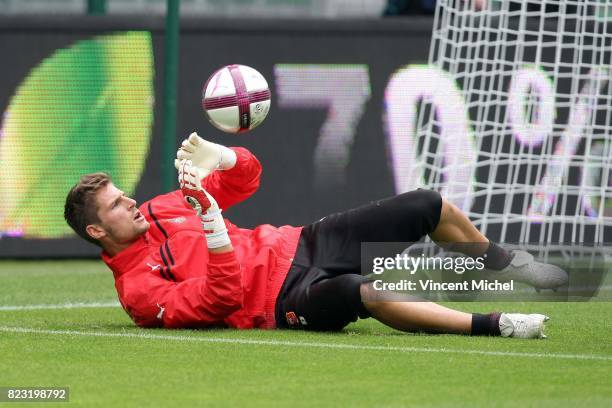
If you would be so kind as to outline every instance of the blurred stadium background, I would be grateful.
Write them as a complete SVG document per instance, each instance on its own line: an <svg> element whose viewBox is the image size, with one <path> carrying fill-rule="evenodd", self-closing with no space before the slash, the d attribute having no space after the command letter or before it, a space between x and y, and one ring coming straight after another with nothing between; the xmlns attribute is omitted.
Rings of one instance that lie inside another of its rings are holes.
<svg viewBox="0 0 612 408"><path fill-rule="evenodd" d="M5 62L0 68L0 103L3 107L0 143L0 257L95 257L97 248L75 239L61 217L64 195L80 173L102 170L110 172L122 188L140 202L175 187L172 158L179 140L194 130L218 143L247 146L264 162L262 189L250 201L227 212L232 221L247 228L261 223L304 224L336 211L418 187L436 188L465 210L490 238L504 242L602 243L611 239L611 159L610 2L597 0L550 2L441 0L434 16L434 1L423 0L401 17L381 18L386 11L398 12L411 1L357 0L185 0L180 2L180 35L164 35L179 28L164 0L81 0L27 1L1 0L0 5L0 38ZM222 134L207 123L200 108L201 85L214 70L231 62L253 66L267 77L273 94L272 113L262 126L244 137ZM170 10L178 8L178 1L170 1Z"/></svg>
<svg viewBox="0 0 612 408"><path fill-rule="evenodd" d="M609 257L612 225L612 0L195 0L152 0L0 0L0 231L0 386L71 386L71 401L86 406L198 405L269 406L610 406L611 343ZM461 207L490 238L506 243L555 244L571 262L576 243L594 245L600 268L583 298L604 302L453 303L453 307L469 311L512 310L552 315L548 341L518 342L460 336L401 335L369 319L336 334L283 331L145 331L134 327L117 302L111 274L98 259L99 249L74 237L62 218L65 195L81 173L103 170L111 173L121 189L141 202L176 187L172 158L180 141L194 130L213 142L250 148L264 164L261 188L256 195L226 212L227 217L238 226L309 223L331 212L419 187L438 189ZM200 106L202 84L218 67L235 63L253 66L267 78L272 92L272 109L265 122L248 135L225 135L208 124Z"/></svg>
<svg viewBox="0 0 612 408"><path fill-rule="evenodd" d="M183 15L193 15L213 17L227 17L234 18L239 17L257 18L261 17L278 18L286 17L291 18L318 18L379 17L386 4L386 0L181 0L181 7ZM166 14L166 0L28 0L24 1L16 0L1 0L0 6L5 14L67 14L85 14L89 12L101 12L112 14Z"/></svg>

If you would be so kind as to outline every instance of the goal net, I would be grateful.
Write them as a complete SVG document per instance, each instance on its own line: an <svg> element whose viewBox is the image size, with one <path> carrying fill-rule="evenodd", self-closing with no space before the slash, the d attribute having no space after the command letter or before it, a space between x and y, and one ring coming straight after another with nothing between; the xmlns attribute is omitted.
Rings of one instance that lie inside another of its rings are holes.
<svg viewBox="0 0 612 408"><path fill-rule="evenodd" d="M430 65L448 74L463 95L469 124L469 145L454 143L459 147L454 155L462 160L448 160L449 152L442 152L443 138L467 137L458 129L443 132L437 109L423 99L417 121L418 157L415 164L425 186L448 192L450 200L461 203L472 219L487 236L500 242L562 243L577 242L602 242L612 240L612 181L609 176L612 165L612 26L611 19L612 0L569 0L553 1L531 0L501 1L488 0L484 9L479 10L473 0L438 0L430 53ZM445 186L455 164L464 171L467 163L470 171L470 186L462 190ZM474 154L466 154L465 149L473 149Z"/></svg>

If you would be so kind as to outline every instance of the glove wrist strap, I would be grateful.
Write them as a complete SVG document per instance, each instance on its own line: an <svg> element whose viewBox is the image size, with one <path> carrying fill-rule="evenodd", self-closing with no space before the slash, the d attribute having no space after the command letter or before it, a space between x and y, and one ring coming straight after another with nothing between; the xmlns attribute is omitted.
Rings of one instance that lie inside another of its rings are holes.
<svg viewBox="0 0 612 408"><path fill-rule="evenodd" d="M225 230L205 234L207 242L207 247L210 249L214 249L222 247L231 244L226 228Z"/></svg>

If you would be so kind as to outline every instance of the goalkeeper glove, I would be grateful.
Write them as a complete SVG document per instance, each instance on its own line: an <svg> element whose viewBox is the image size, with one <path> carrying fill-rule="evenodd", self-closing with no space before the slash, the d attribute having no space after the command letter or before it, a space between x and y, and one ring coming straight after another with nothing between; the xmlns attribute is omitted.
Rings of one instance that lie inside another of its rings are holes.
<svg viewBox="0 0 612 408"><path fill-rule="evenodd" d="M178 150L175 162L175 166L178 171L181 160L190 160L193 166L199 167L202 170L205 177L216 169L225 170L231 169L235 166L237 158L234 151L222 145L209 142L198 136L196 132L192 132L189 137L182 142L182 146Z"/></svg>
<svg viewBox="0 0 612 408"><path fill-rule="evenodd" d="M181 160L179 164L178 181L185 200L197 213L200 218L201 222L207 241L207 245L209 249L213 249L222 247L231 244L227 230L219 207L216 201L209 193L205 191L201 184L202 179L207 175L206 171L193 165L190 160Z"/></svg>

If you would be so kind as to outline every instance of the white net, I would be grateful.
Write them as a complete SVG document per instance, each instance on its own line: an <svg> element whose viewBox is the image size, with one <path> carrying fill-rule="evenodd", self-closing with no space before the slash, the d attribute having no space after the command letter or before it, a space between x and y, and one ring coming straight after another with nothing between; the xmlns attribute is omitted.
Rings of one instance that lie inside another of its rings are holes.
<svg viewBox="0 0 612 408"><path fill-rule="evenodd" d="M422 104L417 122L420 152L418 162L425 186L449 192L454 202L461 201L473 220L486 235L501 242L602 242L612 240L612 133L612 24L608 21L612 0L575 0L557 1L525 0L488 2L482 10L471 0L439 0L434 26L430 55L430 64L448 73L461 90L471 123L470 137L474 151L470 188L452 197L453 190L445 186L445 175L453 171L438 148L443 142L441 137L464 137L457 133L439 131L442 126L433 107ZM468 158L464 151L456 151Z"/></svg>

